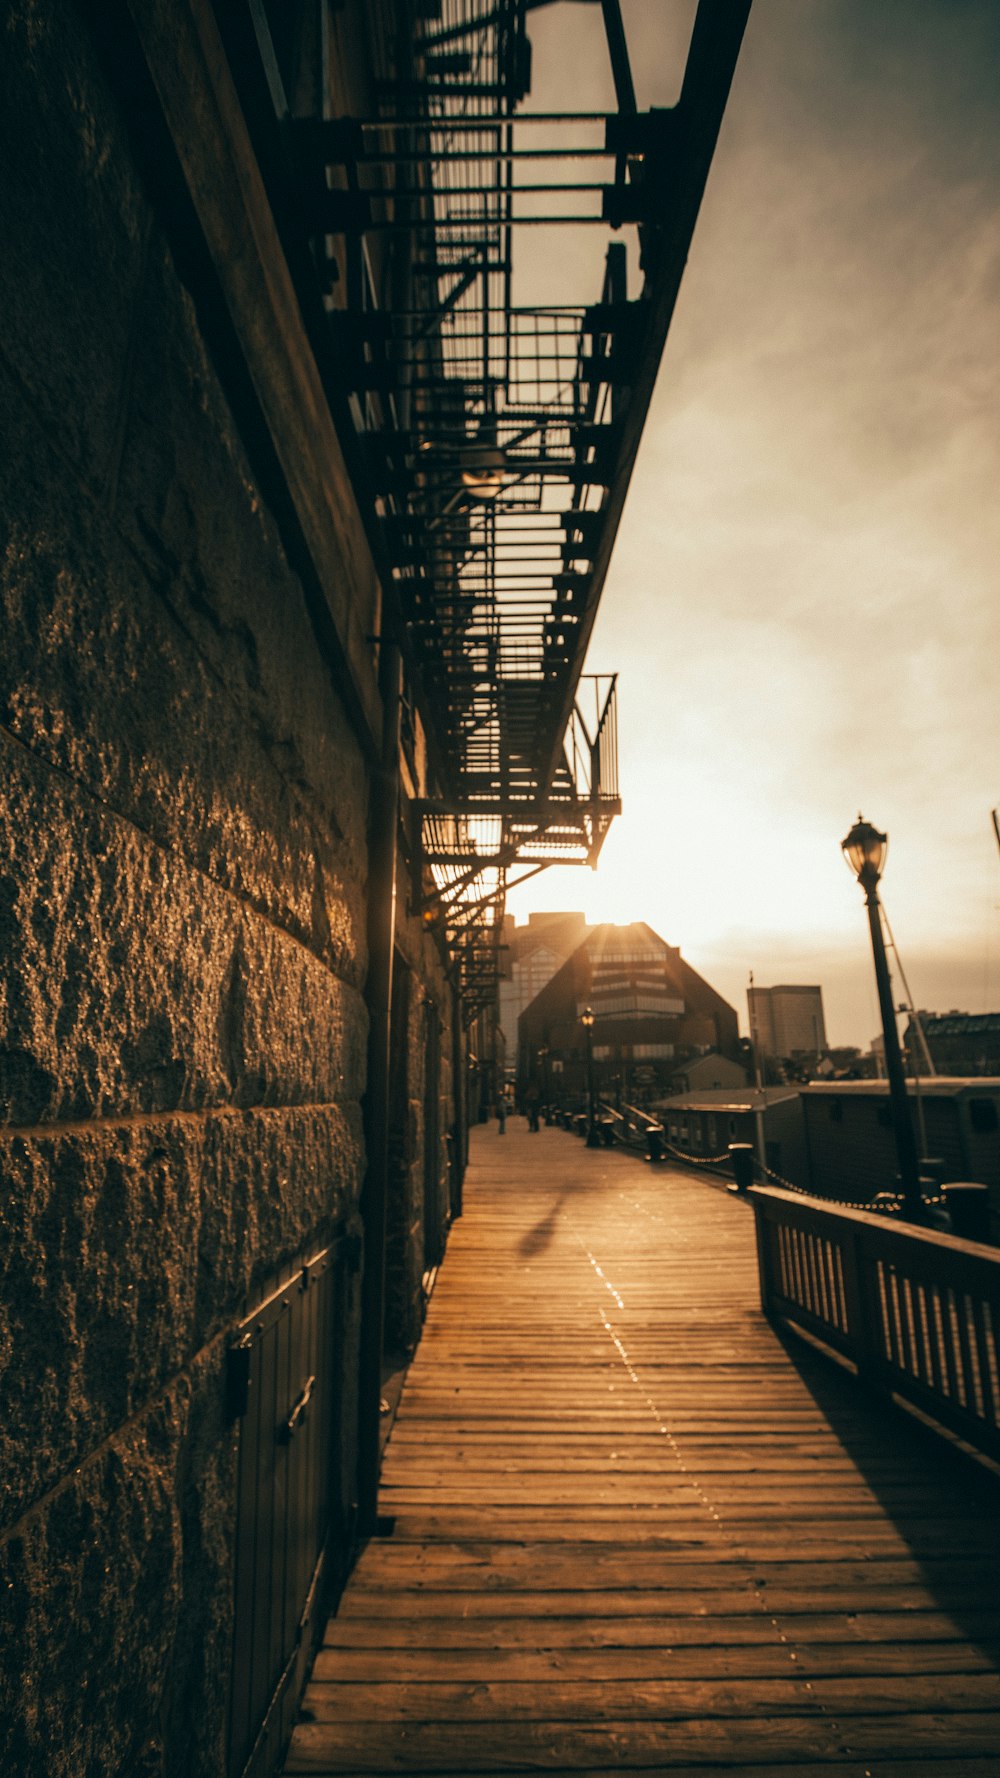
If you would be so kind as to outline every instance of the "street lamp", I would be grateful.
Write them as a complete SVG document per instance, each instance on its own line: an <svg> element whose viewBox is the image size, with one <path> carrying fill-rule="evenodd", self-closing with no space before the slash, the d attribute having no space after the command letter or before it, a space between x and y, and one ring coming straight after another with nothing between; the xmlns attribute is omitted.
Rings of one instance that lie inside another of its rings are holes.
<svg viewBox="0 0 1000 1778"><path fill-rule="evenodd" d="M909 1221L920 1221L924 1217L916 1143L909 1106L882 928L881 912L877 888L883 870L887 848L887 836L876 829L859 814L856 824L842 842L842 849L849 865L865 892L884 1042L884 1054L903 1202L903 1214Z"/></svg>
<svg viewBox="0 0 1000 1778"><path fill-rule="evenodd" d="M548 1066L549 1047L544 1044L537 1049L537 1055L541 1070L542 1093L543 1103L548 1111L549 1099L548 1072ZM550 1121L547 1116L546 1122Z"/></svg>
<svg viewBox="0 0 1000 1778"><path fill-rule="evenodd" d="M592 1035L595 1015L588 1005L581 1014L581 1021L585 1030L586 1044L588 1107L588 1127L585 1145L592 1148L600 1146L596 1125L595 1096Z"/></svg>

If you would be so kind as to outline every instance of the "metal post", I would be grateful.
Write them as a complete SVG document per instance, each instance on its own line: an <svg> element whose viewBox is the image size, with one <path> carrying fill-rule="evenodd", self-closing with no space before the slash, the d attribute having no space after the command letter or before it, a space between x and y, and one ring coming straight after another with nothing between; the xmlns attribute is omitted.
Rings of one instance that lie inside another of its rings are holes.
<svg viewBox="0 0 1000 1778"><path fill-rule="evenodd" d="M358 1428L358 1531L363 1538L376 1532L385 1293L385 1264L392 984L395 929L401 699L401 661L398 646L383 643L380 679L383 698L382 754L372 780L369 844L369 968L366 996L369 1014L368 1075L364 1106L364 1120L367 1162L360 1202L365 1248L361 1292Z"/></svg>
<svg viewBox="0 0 1000 1778"><path fill-rule="evenodd" d="M884 1042L884 1053L903 1201L903 1214L908 1220L922 1220L922 1197L920 1189L917 1149L909 1106L881 922L881 912L876 884L864 884Z"/></svg>
<svg viewBox="0 0 1000 1778"><path fill-rule="evenodd" d="M745 1194L753 1184L754 1159L752 1145L748 1143L732 1143L727 1146L734 1177L734 1184L728 1188L738 1194Z"/></svg>

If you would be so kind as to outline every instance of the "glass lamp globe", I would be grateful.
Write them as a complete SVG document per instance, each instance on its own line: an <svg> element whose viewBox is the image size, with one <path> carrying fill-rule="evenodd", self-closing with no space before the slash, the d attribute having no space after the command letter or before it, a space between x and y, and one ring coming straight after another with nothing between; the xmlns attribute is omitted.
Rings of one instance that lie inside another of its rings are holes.
<svg viewBox="0 0 1000 1778"><path fill-rule="evenodd" d="M869 823L859 814L857 822L842 842L842 849L850 867L859 881L866 885L877 883L882 875L887 849L887 836Z"/></svg>

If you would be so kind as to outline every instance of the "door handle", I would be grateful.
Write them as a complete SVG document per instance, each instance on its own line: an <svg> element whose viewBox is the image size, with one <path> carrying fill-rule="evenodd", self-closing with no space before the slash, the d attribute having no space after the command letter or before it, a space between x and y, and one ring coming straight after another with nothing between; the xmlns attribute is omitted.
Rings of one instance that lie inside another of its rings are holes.
<svg viewBox="0 0 1000 1778"><path fill-rule="evenodd" d="M314 1376L309 1376L306 1381L288 1416L279 1429L280 1442L289 1442L304 1419L316 1380Z"/></svg>

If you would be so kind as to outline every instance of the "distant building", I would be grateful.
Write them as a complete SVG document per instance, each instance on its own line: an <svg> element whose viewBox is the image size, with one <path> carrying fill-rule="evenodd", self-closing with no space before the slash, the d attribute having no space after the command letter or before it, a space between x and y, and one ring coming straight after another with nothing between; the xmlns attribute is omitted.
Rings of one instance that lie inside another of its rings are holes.
<svg viewBox="0 0 1000 1778"><path fill-rule="evenodd" d="M903 1041L907 1056L913 1059L921 1072L926 1067L917 1020L922 1028L934 1068L942 1074L969 1076L1000 1076L1000 1013L969 1014L964 1012L952 1011L943 1015L924 1012L911 1016L905 1031Z"/></svg>
<svg viewBox="0 0 1000 1778"><path fill-rule="evenodd" d="M505 917L500 970L498 1024L502 1035L507 1075L513 1075L517 1068L518 1022L521 1014L586 936L589 928L582 912L537 912L529 915L527 922L519 926L512 916Z"/></svg>
<svg viewBox="0 0 1000 1778"><path fill-rule="evenodd" d="M762 1062L765 1057L789 1059L823 1053L827 1046L821 987L817 985L784 985L764 988L752 984L747 991L750 1034L758 1057Z"/></svg>
<svg viewBox="0 0 1000 1778"><path fill-rule="evenodd" d="M673 1093L745 1087L748 1081L747 1071L741 1062L720 1054L716 1050L687 1059L682 1067L672 1072L669 1085Z"/></svg>
<svg viewBox="0 0 1000 1778"><path fill-rule="evenodd" d="M737 1064L740 1057L737 1012L644 922L622 926L596 925L520 1016L518 1077L522 1087L534 1078L546 1099L564 1100L586 1092L586 1039L580 1016L588 1005L593 1010L592 1049L597 1088L601 1094L646 1099L655 1091L663 1092L678 1064L712 1051Z"/></svg>

